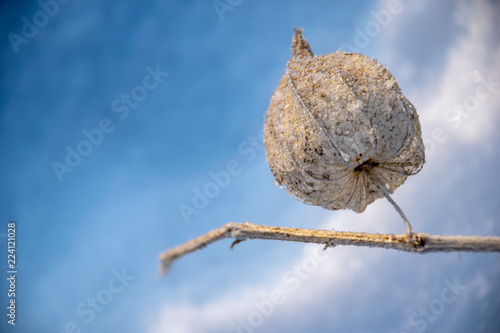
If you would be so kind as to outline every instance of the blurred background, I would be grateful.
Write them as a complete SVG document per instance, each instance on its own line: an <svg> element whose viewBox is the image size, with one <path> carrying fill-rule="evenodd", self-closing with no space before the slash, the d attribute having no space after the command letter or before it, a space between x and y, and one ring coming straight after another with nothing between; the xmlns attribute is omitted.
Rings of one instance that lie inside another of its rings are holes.
<svg viewBox="0 0 500 333"><path fill-rule="evenodd" d="M418 108L426 149L426 166L393 194L417 231L446 235L500 235L500 178L498 174L500 128L500 6L498 1L248 1L244 0L162 1L104 1L48 0L21 2L10 0L1 3L0 187L1 309L1 332L374 332L500 332L500 254L453 253L418 255L371 248L338 247L322 252L322 246L256 240L243 242L230 251L231 240L221 241L176 262L166 277L158 278L158 253L231 221L284 226L387 233L404 233L403 221L386 200L376 200L362 215L349 211L329 211L299 203L275 185L261 144L265 111L290 56L292 26L301 27L315 54L352 50L373 57L391 70L406 97ZM16 326L8 325L7 223L16 220Z"/></svg>

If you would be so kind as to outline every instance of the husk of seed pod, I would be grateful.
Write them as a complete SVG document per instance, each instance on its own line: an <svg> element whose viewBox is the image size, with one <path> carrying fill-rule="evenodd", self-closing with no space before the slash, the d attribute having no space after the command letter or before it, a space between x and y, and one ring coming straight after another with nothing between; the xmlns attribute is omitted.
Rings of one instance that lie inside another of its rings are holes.
<svg viewBox="0 0 500 333"><path fill-rule="evenodd" d="M273 95L266 116L264 131L264 141L268 163L277 182L292 196L305 203L335 210L348 208L358 212L364 211L367 205L383 196L376 184L383 186L391 193L405 181L408 176L417 173L424 164L424 151L419 120L415 107L403 95L395 79L387 69L376 61L360 54L336 52L316 57L302 34L301 29L296 29L292 44L292 57L288 62L284 74Z"/></svg>

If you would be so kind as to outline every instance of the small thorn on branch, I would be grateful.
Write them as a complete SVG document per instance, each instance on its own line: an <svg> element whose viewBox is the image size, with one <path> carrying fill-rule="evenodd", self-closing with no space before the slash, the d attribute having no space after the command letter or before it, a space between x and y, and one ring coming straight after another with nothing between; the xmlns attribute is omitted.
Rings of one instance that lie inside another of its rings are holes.
<svg viewBox="0 0 500 333"><path fill-rule="evenodd" d="M233 250L234 246L238 244L239 243L245 241L242 239L237 239L231 244L230 249Z"/></svg>
<svg viewBox="0 0 500 333"><path fill-rule="evenodd" d="M396 235L392 234L377 234L308 229L280 227L272 227L253 224L249 222L243 223L236 223L230 222L221 227L164 252L158 256L161 262L160 275L167 273L172 263L179 258L189 253L193 252L221 239L230 238L236 239L231 245L231 249L237 244L247 239L264 239L323 244L325 250L329 247L334 247L340 245L375 247L418 253L443 252L500 252L500 237L476 236L444 236L421 233L416 233Z"/></svg>

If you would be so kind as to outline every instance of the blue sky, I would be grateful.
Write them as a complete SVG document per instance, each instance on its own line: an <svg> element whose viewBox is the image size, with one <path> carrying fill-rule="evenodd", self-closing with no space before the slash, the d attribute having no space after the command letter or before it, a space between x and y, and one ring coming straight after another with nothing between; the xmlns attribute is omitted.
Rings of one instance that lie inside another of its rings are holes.
<svg viewBox="0 0 500 333"><path fill-rule="evenodd" d="M417 231L448 235L500 235L499 131L500 71L499 3L492 1L348 1L225 1L190 1L138 2L67 1L58 5L41 0L51 15L45 14L40 3L3 2L0 14L2 74L0 104L0 195L1 247L6 255L7 222L17 221L17 324L13 328L2 313L1 332L227 332L325 331L354 332L493 332L500 328L500 254L431 254L422 256L377 249L343 247L321 252L321 247L268 241L247 241L229 251L230 240L222 241L175 263L169 276L159 279L157 253L232 221L282 226L393 233L404 232L403 222L386 200L376 200L362 215L349 211L329 211L300 203L275 186L261 146L264 116L271 96L282 75L290 53L292 26L300 27L317 55L343 50L372 56L391 70L406 96L419 111L426 151L426 166L393 194ZM180 213L182 205L192 205L198 190L203 191L213 178L229 168L234 174L187 218ZM0 281L2 308L8 303L6 279ZM0 263L6 277L6 258Z"/></svg>

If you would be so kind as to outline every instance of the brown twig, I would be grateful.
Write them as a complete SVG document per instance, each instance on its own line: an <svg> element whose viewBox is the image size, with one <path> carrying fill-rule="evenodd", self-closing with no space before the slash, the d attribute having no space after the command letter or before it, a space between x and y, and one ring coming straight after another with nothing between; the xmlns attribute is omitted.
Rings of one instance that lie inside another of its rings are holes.
<svg viewBox="0 0 500 333"><path fill-rule="evenodd" d="M231 248L236 244L247 239L267 239L311 243L324 244L325 248L340 245L346 245L376 247L419 253L464 251L471 252L500 252L500 237L468 236L442 236L423 233L413 233L410 237L406 234L397 235L391 234L377 234L307 229L280 227L273 227L256 225L249 222L243 223L237 223L229 222L223 226L208 233L164 252L159 255L161 262L161 273L165 274L175 260L189 253L193 252L221 239L230 238L235 239Z"/></svg>

